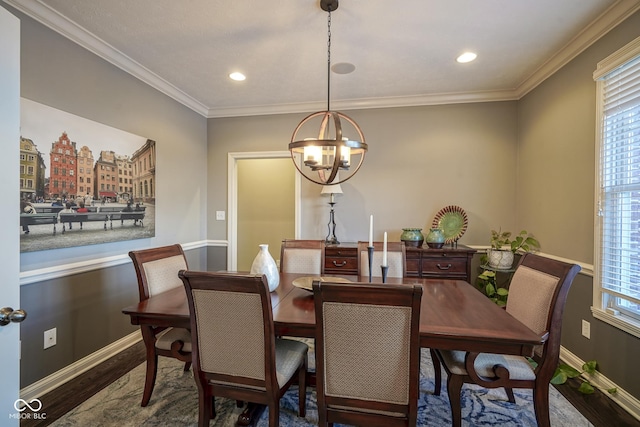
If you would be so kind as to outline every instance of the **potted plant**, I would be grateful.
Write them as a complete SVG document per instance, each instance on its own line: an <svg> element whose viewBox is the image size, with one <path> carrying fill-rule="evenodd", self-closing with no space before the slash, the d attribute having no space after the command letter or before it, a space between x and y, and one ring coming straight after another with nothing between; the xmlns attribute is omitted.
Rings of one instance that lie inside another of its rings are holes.
<svg viewBox="0 0 640 427"><path fill-rule="evenodd" d="M489 267L490 266L497 269L510 269L513 264L515 253L533 252L539 250L540 245L537 239L525 230L523 230L512 239L512 233L508 231L502 232L500 229L499 231L491 230L491 235L490 248L487 253Z"/></svg>

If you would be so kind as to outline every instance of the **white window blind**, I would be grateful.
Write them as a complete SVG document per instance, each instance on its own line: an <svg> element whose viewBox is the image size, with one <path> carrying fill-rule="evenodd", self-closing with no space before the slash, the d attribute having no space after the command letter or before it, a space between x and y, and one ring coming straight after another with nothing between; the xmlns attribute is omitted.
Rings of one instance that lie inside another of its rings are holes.
<svg viewBox="0 0 640 427"><path fill-rule="evenodd" d="M636 319L640 319L640 54L602 75L598 76L600 124L599 159L599 189L598 212L600 225L596 243L599 256L597 258L600 285L598 290L601 294L602 308L612 308Z"/></svg>

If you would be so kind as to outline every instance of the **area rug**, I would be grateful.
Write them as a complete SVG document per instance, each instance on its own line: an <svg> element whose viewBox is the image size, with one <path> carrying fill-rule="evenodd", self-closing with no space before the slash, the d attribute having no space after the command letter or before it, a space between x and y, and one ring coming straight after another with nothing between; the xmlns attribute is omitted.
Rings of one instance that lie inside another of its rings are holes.
<svg viewBox="0 0 640 427"><path fill-rule="evenodd" d="M174 359L161 357L154 391L148 406L144 408L140 407L145 371L145 363L139 366L52 424L57 427L70 426L120 426L124 427L151 426L197 426L198 416L198 395L192 372L183 372L183 364ZM502 389L485 389L480 387L464 385L462 395L462 407L463 426L537 426L533 409L532 394L530 390L514 390L516 404L509 403ZM422 350L418 426L451 426L451 416L445 383L440 396L434 396L434 373L428 350ZM307 413L305 419L297 416L297 389L294 385L281 399L280 425L284 427L304 427L318 425L317 405L315 389L309 389L307 396ZM550 386L551 426L593 426L558 392ZM236 402L221 398L216 398L217 417L211 422L211 426L233 427L242 408L236 408ZM255 426L268 427L268 409L265 409Z"/></svg>

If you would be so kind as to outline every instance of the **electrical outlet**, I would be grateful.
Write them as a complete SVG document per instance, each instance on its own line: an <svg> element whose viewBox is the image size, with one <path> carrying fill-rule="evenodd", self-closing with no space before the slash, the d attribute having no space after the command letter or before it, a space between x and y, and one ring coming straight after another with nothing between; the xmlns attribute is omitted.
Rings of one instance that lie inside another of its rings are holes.
<svg viewBox="0 0 640 427"><path fill-rule="evenodd" d="M56 345L57 341L57 331L55 327L44 332L44 349L46 349Z"/></svg>
<svg viewBox="0 0 640 427"><path fill-rule="evenodd" d="M225 211L216 211L216 220L225 220Z"/></svg>
<svg viewBox="0 0 640 427"><path fill-rule="evenodd" d="M588 339L590 339L590 323L587 321L583 319L582 322L582 335Z"/></svg>

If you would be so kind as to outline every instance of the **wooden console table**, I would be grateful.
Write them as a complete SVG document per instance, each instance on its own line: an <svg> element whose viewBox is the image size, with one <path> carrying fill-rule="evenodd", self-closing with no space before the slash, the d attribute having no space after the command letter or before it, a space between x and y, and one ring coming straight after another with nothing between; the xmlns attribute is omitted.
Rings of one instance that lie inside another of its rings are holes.
<svg viewBox="0 0 640 427"><path fill-rule="evenodd" d="M471 260L476 250L463 245L452 246L446 245L441 249L431 249L425 245L420 248L406 246L407 277L412 277L463 280L471 284ZM329 275L333 274L354 275L358 274L357 243L345 243L325 247L325 274Z"/></svg>

